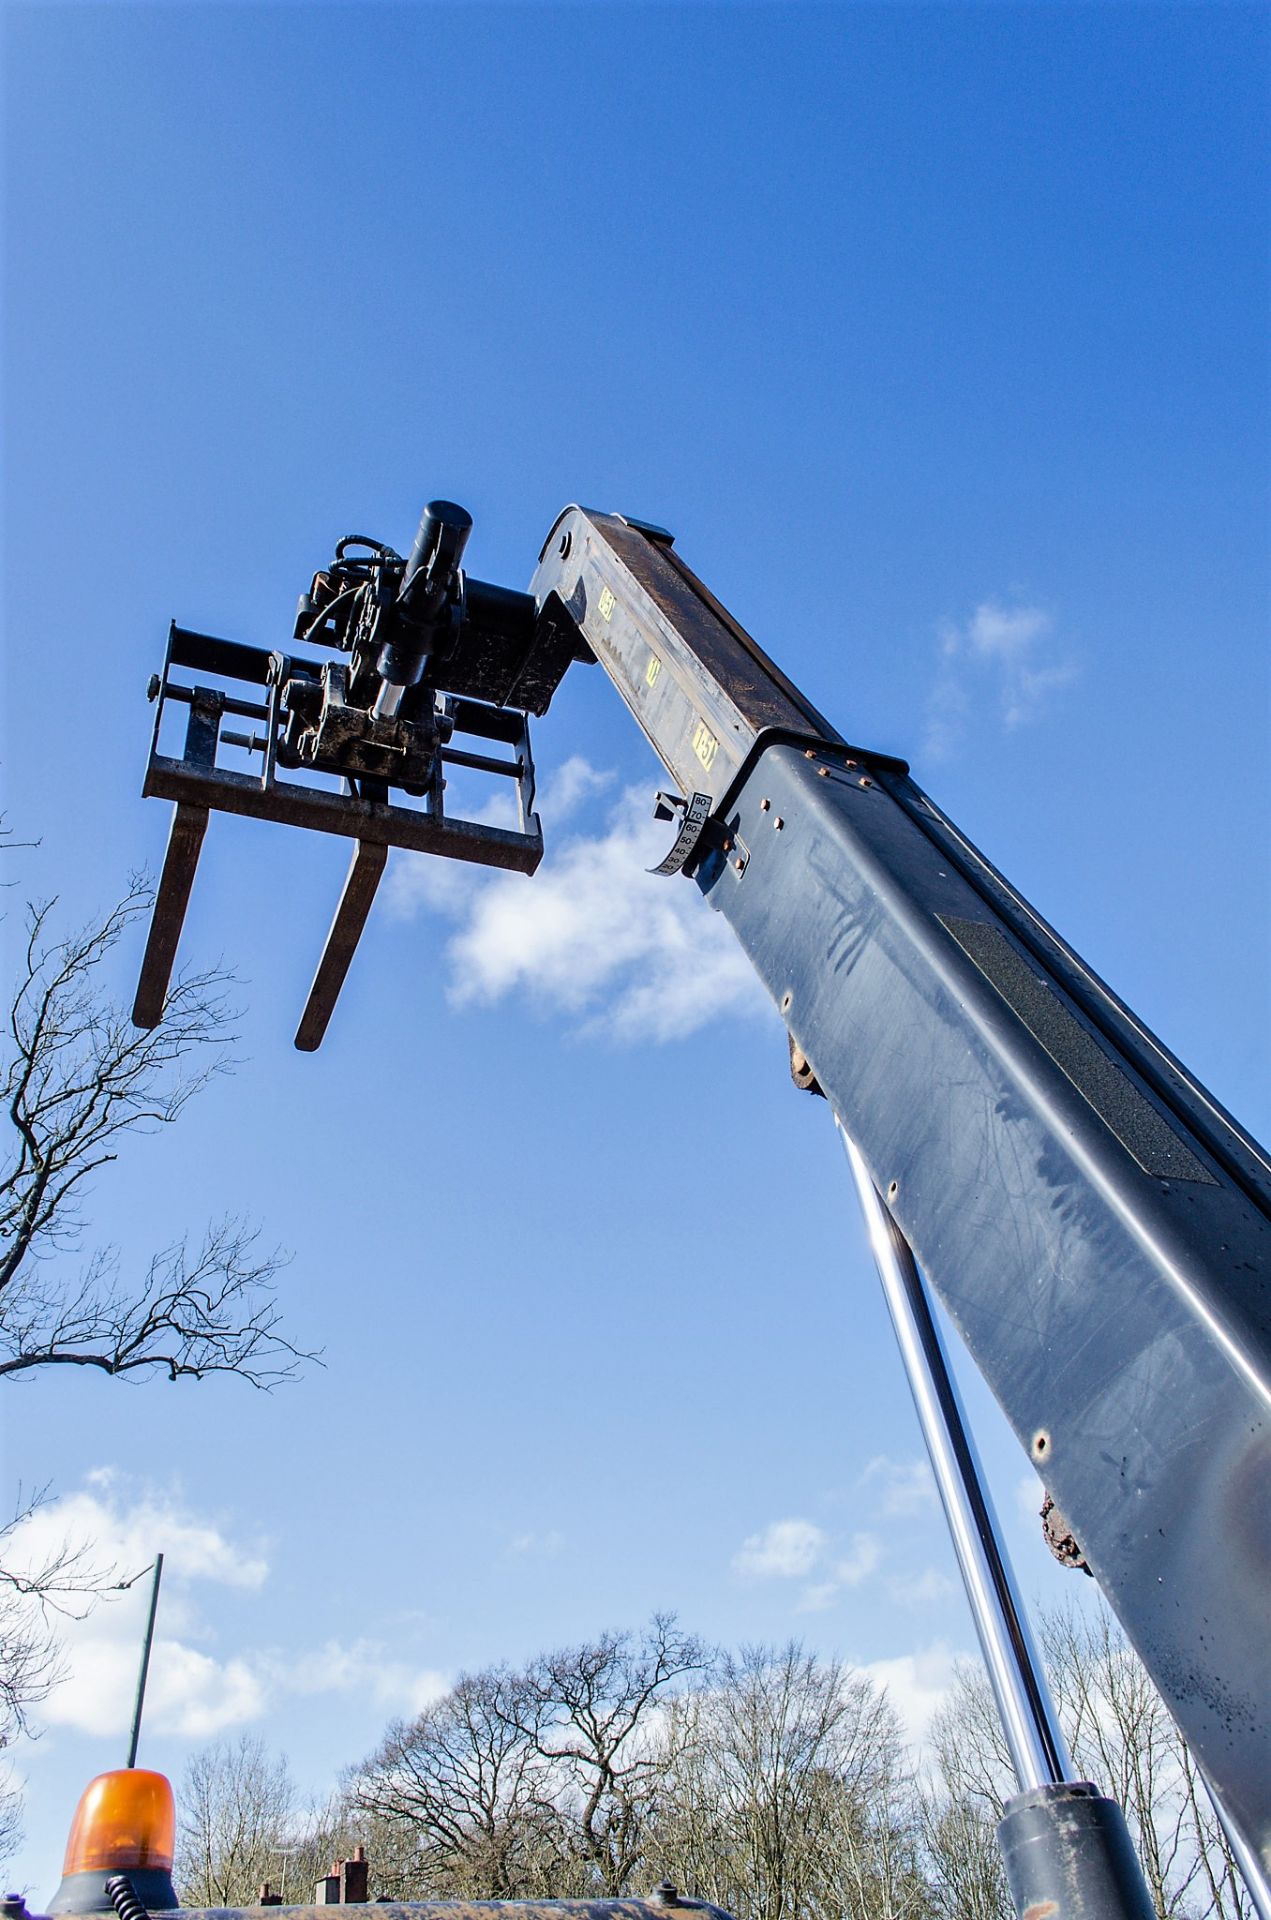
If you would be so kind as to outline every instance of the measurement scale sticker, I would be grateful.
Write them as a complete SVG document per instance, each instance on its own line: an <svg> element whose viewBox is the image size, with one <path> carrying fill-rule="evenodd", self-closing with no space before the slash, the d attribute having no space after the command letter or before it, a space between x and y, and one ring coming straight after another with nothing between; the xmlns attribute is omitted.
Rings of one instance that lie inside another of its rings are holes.
<svg viewBox="0 0 1271 1920"><path fill-rule="evenodd" d="M680 829L671 851L659 865L647 870L652 874L672 876L681 871L700 840L712 809L713 802L710 795L694 792L687 804Z"/></svg>
<svg viewBox="0 0 1271 1920"><path fill-rule="evenodd" d="M605 585L598 596L598 609L602 618L608 623L611 619L616 602L615 595L609 587Z"/></svg>
<svg viewBox="0 0 1271 1920"><path fill-rule="evenodd" d="M713 764L720 743L703 722L699 721L692 739L693 750L704 768L709 771Z"/></svg>
<svg viewBox="0 0 1271 1920"><path fill-rule="evenodd" d="M647 685L652 688L656 683L660 675L662 663L656 654L650 653L645 676Z"/></svg>

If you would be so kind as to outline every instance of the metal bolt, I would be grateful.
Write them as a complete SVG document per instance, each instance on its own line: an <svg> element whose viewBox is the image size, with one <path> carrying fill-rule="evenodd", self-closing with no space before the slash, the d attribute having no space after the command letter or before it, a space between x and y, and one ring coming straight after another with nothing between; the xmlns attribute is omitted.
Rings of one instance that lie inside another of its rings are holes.
<svg viewBox="0 0 1271 1920"><path fill-rule="evenodd" d="M869 777L862 776L858 783L861 788L870 788L873 784Z"/></svg>
<svg viewBox="0 0 1271 1920"><path fill-rule="evenodd" d="M783 829L784 825L784 820L780 815L774 817L773 825L775 831L779 831Z"/></svg>
<svg viewBox="0 0 1271 1920"><path fill-rule="evenodd" d="M784 995L781 1002L781 1010L784 1012L788 1011L792 1003L792 993L788 990Z"/></svg>
<svg viewBox="0 0 1271 1920"><path fill-rule="evenodd" d="M815 749L809 748L805 750L805 758L812 761L816 756Z"/></svg>
<svg viewBox="0 0 1271 1920"><path fill-rule="evenodd" d="M151 702L157 699L161 688L161 680L159 674L152 674L149 679L147 689L147 700Z"/></svg>
<svg viewBox="0 0 1271 1920"><path fill-rule="evenodd" d="M859 763L854 759L850 758L845 761L846 768L850 770L855 770Z"/></svg>
<svg viewBox="0 0 1271 1920"><path fill-rule="evenodd" d="M739 873L743 871L746 863L743 857L739 856L734 860L734 867Z"/></svg>
<svg viewBox="0 0 1271 1920"><path fill-rule="evenodd" d="M888 1195L889 1199L894 1199L898 1192L898 1182L894 1180L890 1182L888 1189Z"/></svg>
<svg viewBox="0 0 1271 1920"><path fill-rule="evenodd" d="M822 765L817 770L819 777L829 777L830 773L829 767Z"/></svg>
<svg viewBox="0 0 1271 1920"><path fill-rule="evenodd" d="M760 800L760 810L766 812L770 810L771 803L769 798L765 797Z"/></svg>
<svg viewBox="0 0 1271 1920"><path fill-rule="evenodd" d="M558 547L558 551L561 558L567 557L570 551L572 544L572 534L567 531L560 536Z"/></svg>

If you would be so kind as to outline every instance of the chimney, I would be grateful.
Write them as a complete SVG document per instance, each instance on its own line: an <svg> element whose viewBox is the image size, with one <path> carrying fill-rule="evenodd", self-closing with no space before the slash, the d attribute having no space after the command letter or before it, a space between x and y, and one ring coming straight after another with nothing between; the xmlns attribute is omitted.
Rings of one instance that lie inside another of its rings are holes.
<svg viewBox="0 0 1271 1920"><path fill-rule="evenodd" d="M368 1898L369 1865L364 1847L359 1846L354 1849L352 1857L340 1863L341 1899L346 1904L366 1903Z"/></svg>
<svg viewBox="0 0 1271 1920"><path fill-rule="evenodd" d="M368 1901L369 1865L364 1847L358 1845L350 1858L333 1862L330 1873L317 1882L315 1893L315 1904L362 1904Z"/></svg>
<svg viewBox="0 0 1271 1920"><path fill-rule="evenodd" d="M270 1882L266 1881L259 1886L257 1904L263 1907L283 1904L281 1894L274 1893Z"/></svg>

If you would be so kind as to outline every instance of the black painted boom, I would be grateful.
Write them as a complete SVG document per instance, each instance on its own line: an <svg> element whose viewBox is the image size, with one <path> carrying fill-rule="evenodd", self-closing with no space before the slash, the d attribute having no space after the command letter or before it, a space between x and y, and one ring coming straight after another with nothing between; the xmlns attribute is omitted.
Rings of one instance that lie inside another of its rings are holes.
<svg viewBox="0 0 1271 1920"><path fill-rule="evenodd" d="M684 818L673 858L729 920L1026 1449L1072 1525L1087 1559L1236 1825L1271 1867L1271 1167L1262 1152L973 848L891 758L846 746L676 557L665 534L571 507L550 534L532 586L544 621L572 623L608 672L679 789Z"/></svg>

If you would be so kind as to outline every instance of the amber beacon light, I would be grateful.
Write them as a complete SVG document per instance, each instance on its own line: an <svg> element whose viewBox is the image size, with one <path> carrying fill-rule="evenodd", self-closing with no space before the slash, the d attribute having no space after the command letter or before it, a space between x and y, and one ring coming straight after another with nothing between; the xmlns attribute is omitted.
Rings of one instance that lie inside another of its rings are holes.
<svg viewBox="0 0 1271 1920"><path fill-rule="evenodd" d="M175 1806L170 1782L161 1773L135 1767L101 1774L90 1783L81 1797L70 1831L60 1886L48 1906L49 1915L102 1913L114 1911L106 1883L116 1874L126 1874L143 1906L157 1911L178 1907L171 1874L175 1837Z"/></svg>

